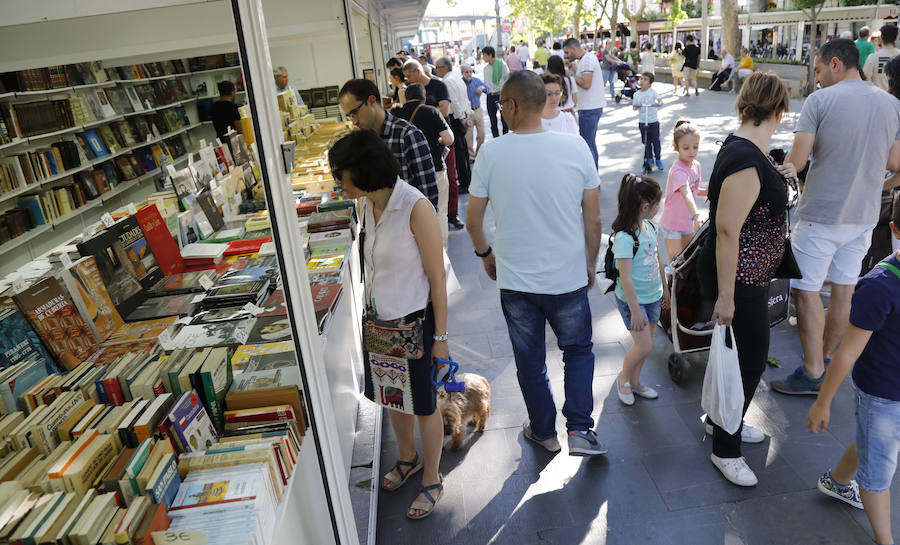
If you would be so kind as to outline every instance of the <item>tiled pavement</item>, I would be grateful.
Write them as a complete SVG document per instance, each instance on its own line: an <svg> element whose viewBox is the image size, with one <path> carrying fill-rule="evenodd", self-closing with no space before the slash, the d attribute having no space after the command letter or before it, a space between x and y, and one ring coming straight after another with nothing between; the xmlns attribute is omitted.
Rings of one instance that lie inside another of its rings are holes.
<svg viewBox="0 0 900 545"><path fill-rule="evenodd" d="M672 344L657 331L655 349L644 368L642 380L660 391L658 401L639 400L632 408L620 405L612 385L631 340L611 298L595 288L590 295L594 326L594 386L596 432L609 449L609 455L587 459L567 456L565 449L553 457L522 438L520 427L527 418L515 376L515 366L495 284L485 276L464 232L453 232L449 253L462 287L450 300L451 352L466 372L482 373L492 384L492 413L485 432L471 434L459 453L445 448L441 464L446 490L433 516L420 522L407 521L405 512L415 495L417 478L395 494L380 493L376 543L388 545L511 544L519 545L554 544L730 544L871 544L871 531L863 512L830 499L815 491L816 478L836 462L855 434L853 392L845 383L833 406L831 428L815 437L805 428L805 416L813 398L784 396L770 391L767 383L800 363L800 348L795 328L786 323L773 330L770 354L779 357L783 369L767 369L746 420L762 429L768 437L764 443L743 448L760 481L755 488L739 488L725 481L709 461L710 446L699 420L699 399L706 354L700 354L680 387L671 382L664 366ZM601 156L601 210L606 227L614 217L617 182L627 169L639 169L640 145L630 107L618 106L605 111L598 138ZM671 87L658 84L668 105L661 110L662 134L668 136L677 117L689 115L704 129L700 160L707 178L720 140L735 126L731 112L734 95L705 93L698 97L671 99ZM562 403L562 359L551 332L547 333L547 364L556 401ZM396 446L386 420L382 444L382 474L396 460ZM772 145L790 145L791 117ZM663 136L664 161L668 166L675 158ZM895 483L894 524L896 534L900 519ZM561 434L566 427L560 414L557 428Z"/></svg>

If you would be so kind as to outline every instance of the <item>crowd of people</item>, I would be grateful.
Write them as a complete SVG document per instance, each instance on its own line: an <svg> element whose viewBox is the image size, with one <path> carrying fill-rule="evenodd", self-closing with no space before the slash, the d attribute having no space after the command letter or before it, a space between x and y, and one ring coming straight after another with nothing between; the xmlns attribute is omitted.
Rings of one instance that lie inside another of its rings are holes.
<svg viewBox="0 0 900 545"><path fill-rule="evenodd" d="M697 199L708 197L710 226L696 261L701 293L711 304L711 321L733 327L746 413L766 367L769 347L768 288L774 278L791 278L804 364L770 385L779 393L817 396L807 420L813 434L829 426L831 399L851 369L857 401L857 437L838 465L822 474L819 490L866 511L878 544L892 544L889 489L900 449L900 253L884 251L877 266L860 279L861 264L869 249L873 229L885 214L883 197L900 185L900 117L900 51L894 48L898 27L886 24L880 31L882 47L874 52L848 39L832 39L816 52L815 71L820 88L805 99L790 152L779 165L769 153L769 145L791 103L789 89L778 76L732 60L713 81L741 81L736 107L740 127L726 137L704 186L698 155L702 133L687 119L676 122L670 141L677 156L663 185L649 175L663 170L658 110L661 104L652 69L644 71L632 101L644 145L644 173L623 173L609 247L615 266L614 295L622 320L634 340L615 383L617 396L625 406L660 394L641 381L642 366L653 349L654 326L670 301L665 269L667 260L681 252L703 223ZM464 59L458 72L451 57L435 59L429 76L422 61L390 59L393 97L383 101L377 85L367 79L350 80L339 92L343 113L361 129L336 144L329 155L335 176L349 196L368 196L363 227L367 306L381 320L425 320L424 354L410 363L413 415L389 411L399 447L398 460L381 485L385 491L395 490L422 469L422 488L407 514L412 519L430 515L443 491L439 467L441 436L429 370L447 357L447 304L442 248L446 248L446 223L459 224L452 185L469 194L465 228L488 277L497 283L528 417L522 435L551 453L563 450L556 431L556 405L547 375L545 326L549 324L563 353L567 451L570 455L591 456L608 452L594 429L592 322L587 293L595 284L602 236L596 133L606 103L607 73L622 59L609 42L596 55L571 38L560 45L562 52L511 46L504 62L492 47L481 49L482 73ZM727 480L739 486L754 486L758 478L741 454L741 444L763 442L764 432L744 423L732 434L709 418L705 428L712 437L711 462ZM699 48L689 39L676 60L682 80L695 86ZM788 180L799 178L798 171L806 171L791 230ZM892 234L900 241L900 195L886 200ZM413 427L418 420L424 449L421 459L413 444ZM494 233L490 242L484 225L488 204L493 211ZM483 95L493 138L484 139ZM819 292L828 285L831 300L826 314ZM531 61L542 70L515 68ZM657 246L662 237L667 258ZM367 380L367 396L376 398Z"/></svg>

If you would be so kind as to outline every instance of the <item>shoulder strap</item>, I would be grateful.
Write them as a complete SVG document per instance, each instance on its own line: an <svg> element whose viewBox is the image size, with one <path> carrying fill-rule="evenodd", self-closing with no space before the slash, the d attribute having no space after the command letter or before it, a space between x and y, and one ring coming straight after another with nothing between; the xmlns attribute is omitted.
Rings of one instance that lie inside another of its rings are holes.
<svg viewBox="0 0 900 545"><path fill-rule="evenodd" d="M413 111L410 117L410 118L409 122L412 124L416 114L423 105L423 103L420 103Z"/></svg>
<svg viewBox="0 0 900 545"><path fill-rule="evenodd" d="M876 267L881 267L887 269L899 278L900 278L900 269L887 261L883 261L876 264Z"/></svg>
<svg viewBox="0 0 900 545"><path fill-rule="evenodd" d="M633 239L633 258L637 253L639 249L639 240L637 234L634 232L629 232L631 231L627 232L630 234Z"/></svg>

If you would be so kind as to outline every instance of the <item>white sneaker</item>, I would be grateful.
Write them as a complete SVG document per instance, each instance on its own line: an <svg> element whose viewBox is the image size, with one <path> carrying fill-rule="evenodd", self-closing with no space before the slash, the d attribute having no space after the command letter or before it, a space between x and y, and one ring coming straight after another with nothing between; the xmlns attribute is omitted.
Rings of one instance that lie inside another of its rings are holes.
<svg viewBox="0 0 900 545"><path fill-rule="evenodd" d="M720 458L711 453L710 458L714 466L716 466L726 479L734 484L747 487L756 485L758 481L754 473L747 464L744 457L734 458Z"/></svg>
<svg viewBox="0 0 900 545"><path fill-rule="evenodd" d="M751 444L760 443L765 440L765 434L760 430L744 422L741 434L741 442ZM713 434L713 428L712 424L708 423L705 426L706 434L712 436Z"/></svg>
<svg viewBox="0 0 900 545"><path fill-rule="evenodd" d="M629 382L627 381L620 386L618 379L617 377L615 380L616 381L617 391L618 397L622 403L629 406L634 405L635 399L633 391L626 393L622 392L622 388L626 387L630 389L631 387Z"/></svg>
<svg viewBox="0 0 900 545"><path fill-rule="evenodd" d="M658 392L654 389L648 386L644 385L640 385L637 387L632 387L632 391L634 395L647 399L653 400L658 398Z"/></svg>

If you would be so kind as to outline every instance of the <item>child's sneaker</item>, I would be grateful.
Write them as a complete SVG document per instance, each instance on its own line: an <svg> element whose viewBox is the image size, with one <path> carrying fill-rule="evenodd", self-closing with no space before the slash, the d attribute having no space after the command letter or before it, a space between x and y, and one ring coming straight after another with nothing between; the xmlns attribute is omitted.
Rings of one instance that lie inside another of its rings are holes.
<svg viewBox="0 0 900 545"><path fill-rule="evenodd" d="M817 485L818 490L827 495L840 500L859 509L864 509L861 499L857 482L852 479L849 484L839 484L833 478L830 471L826 471L824 475L819 478Z"/></svg>
<svg viewBox="0 0 900 545"><path fill-rule="evenodd" d="M665 169L663 164L661 160L659 159L657 159L655 163L659 171L664 171Z"/></svg>

